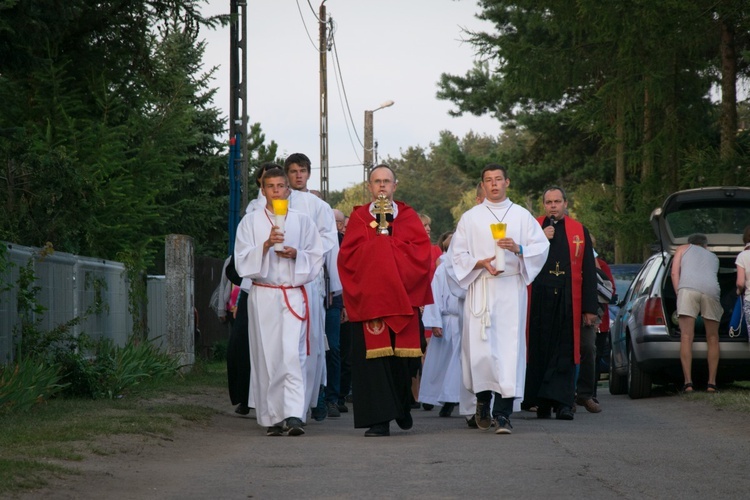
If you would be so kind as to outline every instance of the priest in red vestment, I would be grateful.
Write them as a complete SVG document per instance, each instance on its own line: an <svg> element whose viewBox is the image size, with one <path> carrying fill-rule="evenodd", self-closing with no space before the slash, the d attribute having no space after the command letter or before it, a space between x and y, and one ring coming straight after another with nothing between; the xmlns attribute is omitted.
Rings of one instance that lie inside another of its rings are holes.
<svg viewBox="0 0 750 500"><path fill-rule="evenodd" d="M364 435L370 437L390 435L390 421L394 419L401 429L411 429L410 400L412 372L420 363L419 307L433 302L429 277L431 265L431 244L417 213L405 203L392 200L397 184L394 172L386 165L378 165L370 172L369 189L374 202L353 209L339 253L338 268L344 291L344 299L352 330L352 390L355 428L369 428Z"/></svg>

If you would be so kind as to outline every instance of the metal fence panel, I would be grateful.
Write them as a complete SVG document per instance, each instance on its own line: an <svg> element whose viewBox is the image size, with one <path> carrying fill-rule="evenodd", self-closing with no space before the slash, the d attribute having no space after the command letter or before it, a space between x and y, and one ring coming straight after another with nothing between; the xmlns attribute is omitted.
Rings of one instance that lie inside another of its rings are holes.
<svg viewBox="0 0 750 500"><path fill-rule="evenodd" d="M55 252L40 258L41 253L39 249L4 243L10 265L0 280L0 362L13 361L14 334L19 336L21 321L17 308L19 277L22 269L31 261L35 279L34 286L39 288L35 299L45 309L40 315L31 315L41 331L47 331L81 317L80 323L71 326L70 332L75 335L85 333L95 339L107 338L119 345L125 344L132 329L132 319L128 309L128 283L123 263L78 256L61 252ZM97 312L95 307L98 301L102 305Z"/></svg>

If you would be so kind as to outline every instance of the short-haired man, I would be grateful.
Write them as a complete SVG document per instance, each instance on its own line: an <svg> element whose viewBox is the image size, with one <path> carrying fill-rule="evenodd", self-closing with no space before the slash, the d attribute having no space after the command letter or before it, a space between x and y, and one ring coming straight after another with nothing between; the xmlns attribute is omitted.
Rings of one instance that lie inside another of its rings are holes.
<svg viewBox="0 0 750 500"><path fill-rule="evenodd" d="M560 420L573 420L576 388L576 365L580 363L582 326L587 327L584 333L590 349L595 350L595 326L598 321L598 305L596 269L592 243L588 230L579 222L566 215L568 202L563 188L555 186L547 189L543 195L545 214L537 219L550 243L549 253L542 269L532 284L529 314L528 359L524 403L529 406L537 406L537 418L550 418L552 406L556 409L556 418ZM581 379L593 382L593 376ZM593 398L592 393L581 397ZM579 381L579 392L583 390Z"/></svg>
<svg viewBox="0 0 750 500"><path fill-rule="evenodd" d="M308 358L309 338L309 305L304 286L319 274L323 264L323 250L318 232L309 217L291 209L286 214L283 233L276 224L272 201L287 198L289 193L287 180L282 168L266 168L261 178L261 189L266 201L265 207L245 215L238 226L234 253L236 270L239 276L253 280L248 299L248 333L252 371L251 388L258 423L268 428L267 435L278 436L286 429L291 436L304 434L303 423L306 417L304 369ZM274 250L274 244L283 244L283 250Z"/></svg>
<svg viewBox="0 0 750 500"><path fill-rule="evenodd" d="M323 242L324 250L324 269L318 278L307 285L308 294L311 306L311 352L306 374L308 380L306 397L314 419L320 421L328 417L339 417L338 402L338 380L340 376L339 329L340 322L336 322L336 315L340 314L338 310L332 312L330 318L327 312L328 307L333 304L334 297L340 295L342 289L336 266L339 247L338 234L332 208L327 203L310 192L307 185L310 177L311 165L310 159L304 153L294 153L284 161L284 170L289 178L292 191L289 198L291 207L308 215L313 219ZM332 387L324 394L321 390L323 385Z"/></svg>
<svg viewBox="0 0 750 500"><path fill-rule="evenodd" d="M526 330L527 286L532 282L546 260L549 244L541 229L530 212L506 197L510 182L506 167L496 164L489 164L482 170L481 177L485 200L462 215L451 243L454 271L460 285L467 290L463 313L462 356L463 384L477 397L475 421L480 430L490 429L493 418L497 423L496 434L510 434L512 427L510 421L515 399L523 397L526 362ZM495 240L490 226L499 223L507 224L504 237ZM496 248L503 252L505 265L504 270L499 269L496 260ZM493 392L495 397L494 406L490 408Z"/></svg>
<svg viewBox="0 0 750 500"><path fill-rule="evenodd" d="M390 422L394 418L401 429L410 429L413 423L410 411L411 374L414 363L418 367L421 356L419 325L419 307L432 302L429 274L431 262L431 244L417 213L405 203L392 200L398 184L394 173L387 165L378 165L370 171L369 188L373 202L353 209L340 252L338 265L344 291L344 301L352 327L352 393L354 400L354 428L369 428L364 435L370 437L389 436Z"/></svg>
<svg viewBox="0 0 750 500"><path fill-rule="evenodd" d="M699 313L704 319L707 349L708 377L708 392L717 392L716 379L720 354L718 329L723 311L720 301L720 286L718 281L719 259L715 254L707 249L708 243L707 237L702 234L693 234L688 239L688 244L678 247L672 262L671 277L674 288L677 292L677 313L681 336L680 347L680 355L684 378L683 392L694 392L692 377L692 349L694 337L695 321Z"/></svg>

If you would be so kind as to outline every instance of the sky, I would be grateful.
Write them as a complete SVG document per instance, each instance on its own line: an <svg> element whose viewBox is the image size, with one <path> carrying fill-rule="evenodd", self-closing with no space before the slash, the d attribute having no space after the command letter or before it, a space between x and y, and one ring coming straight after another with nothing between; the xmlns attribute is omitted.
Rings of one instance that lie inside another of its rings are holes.
<svg viewBox="0 0 750 500"><path fill-rule="evenodd" d="M483 135L497 136L500 132L499 122L491 117L451 117L448 113L455 106L435 98L441 73L463 75L473 66L474 52L462 30L488 30L492 27L474 17L479 10L474 0L326 0L327 15L334 21L335 50L327 52L329 189L336 192L363 180L364 113L391 99L395 105L374 112L374 139L378 144L377 156L381 162L388 157L398 158L410 147L427 147L438 142L440 131L447 130L461 138L470 131ZM320 139L318 25L319 0L247 0L247 78L249 123L260 123L268 144L273 139L279 146L278 156L284 157L296 152L303 152L312 160L312 173L308 188L318 189L320 185ZM204 62L206 68L218 66L214 85L218 90L214 104L229 114L229 31L227 27L202 33L207 45ZM203 10L204 15L229 13L231 0L210 0Z"/></svg>

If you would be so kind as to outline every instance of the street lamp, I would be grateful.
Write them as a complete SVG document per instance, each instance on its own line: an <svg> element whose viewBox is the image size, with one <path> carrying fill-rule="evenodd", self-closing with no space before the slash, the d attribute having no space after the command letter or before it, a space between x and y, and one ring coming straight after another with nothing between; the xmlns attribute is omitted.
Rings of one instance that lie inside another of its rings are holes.
<svg viewBox="0 0 750 500"><path fill-rule="evenodd" d="M374 150L373 143L373 113L381 109L392 106L394 102L393 100L389 100L382 103L378 108L371 110L365 110L364 115L365 122L364 131L365 138L364 147L364 161L363 165L364 195L363 201L365 204L368 200L367 193L367 184L370 170L373 168L373 154Z"/></svg>

